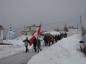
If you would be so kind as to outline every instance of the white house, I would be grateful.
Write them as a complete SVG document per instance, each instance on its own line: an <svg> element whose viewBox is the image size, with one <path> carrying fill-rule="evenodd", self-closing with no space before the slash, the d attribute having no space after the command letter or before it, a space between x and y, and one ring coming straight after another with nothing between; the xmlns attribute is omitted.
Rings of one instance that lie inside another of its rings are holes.
<svg viewBox="0 0 86 64"><path fill-rule="evenodd" d="M11 40L15 38L16 32L15 28L10 24L8 27L6 37L7 40Z"/></svg>
<svg viewBox="0 0 86 64"><path fill-rule="evenodd" d="M4 30L3 26L0 25L0 43L3 43L3 30Z"/></svg>

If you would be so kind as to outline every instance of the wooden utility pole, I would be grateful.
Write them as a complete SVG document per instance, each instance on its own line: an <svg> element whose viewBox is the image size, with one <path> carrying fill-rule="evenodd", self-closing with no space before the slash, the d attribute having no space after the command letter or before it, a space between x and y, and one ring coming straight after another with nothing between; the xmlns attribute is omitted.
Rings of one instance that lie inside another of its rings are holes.
<svg viewBox="0 0 86 64"><path fill-rule="evenodd" d="M85 30L82 23L82 16L80 16L80 23L81 31L81 35L82 41L86 42L85 41Z"/></svg>
<svg viewBox="0 0 86 64"><path fill-rule="evenodd" d="M82 33L82 18L81 20L82 16L80 14L80 23L81 35L81 40L83 36Z"/></svg>
<svg viewBox="0 0 86 64"><path fill-rule="evenodd" d="M81 20L82 16L80 16L80 27L82 31L82 18Z"/></svg>

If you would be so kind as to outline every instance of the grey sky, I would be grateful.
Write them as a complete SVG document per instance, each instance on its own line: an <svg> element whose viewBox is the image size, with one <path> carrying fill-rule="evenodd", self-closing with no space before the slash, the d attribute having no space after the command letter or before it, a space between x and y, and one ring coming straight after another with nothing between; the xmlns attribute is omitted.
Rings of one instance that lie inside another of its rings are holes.
<svg viewBox="0 0 86 64"><path fill-rule="evenodd" d="M0 0L0 24L4 25L5 26L10 25L8 24L12 24L17 27L21 27L25 25L27 25L36 24L34 23L38 24L42 23L44 28L51 29L57 26L58 24L59 28L61 26L63 26L63 24L76 25L77 25L78 22L79 24L79 17L82 13L82 16L86 11L85 12L86 8L86 0ZM86 24L86 21L83 22ZM47 27L48 26L50 27Z"/></svg>

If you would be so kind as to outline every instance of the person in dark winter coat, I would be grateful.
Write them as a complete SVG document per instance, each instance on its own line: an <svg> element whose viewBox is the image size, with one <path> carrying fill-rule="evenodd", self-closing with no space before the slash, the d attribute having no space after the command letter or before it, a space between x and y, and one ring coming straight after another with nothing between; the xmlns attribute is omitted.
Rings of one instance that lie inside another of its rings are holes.
<svg viewBox="0 0 86 64"><path fill-rule="evenodd" d="M41 42L39 38L37 38L37 50L38 52L41 51Z"/></svg>
<svg viewBox="0 0 86 64"><path fill-rule="evenodd" d="M86 43L84 41L80 41L80 48L82 52L86 55Z"/></svg>
<svg viewBox="0 0 86 64"><path fill-rule="evenodd" d="M33 46L35 52L37 52L37 41L36 37L34 37Z"/></svg>
<svg viewBox="0 0 86 64"><path fill-rule="evenodd" d="M29 41L27 36L25 40L23 40L25 46L26 52L26 54L29 50L28 47L28 43Z"/></svg>
<svg viewBox="0 0 86 64"><path fill-rule="evenodd" d="M48 39L48 46L52 45L51 44L51 38L49 34Z"/></svg>
<svg viewBox="0 0 86 64"><path fill-rule="evenodd" d="M45 34L43 39L46 47L47 45L48 47L48 36L46 35Z"/></svg>
<svg viewBox="0 0 86 64"><path fill-rule="evenodd" d="M54 36L52 34L51 39L52 44L54 44Z"/></svg>
<svg viewBox="0 0 86 64"><path fill-rule="evenodd" d="M54 40L55 38L55 42L59 41L58 40L58 36L60 35L55 35Z"/></svg>
<svg viewBox="0 0 86 64"><path fill-rule="evenodd" d="M67 33L65 31L64 35L65 39L67 37Z"/></svg>

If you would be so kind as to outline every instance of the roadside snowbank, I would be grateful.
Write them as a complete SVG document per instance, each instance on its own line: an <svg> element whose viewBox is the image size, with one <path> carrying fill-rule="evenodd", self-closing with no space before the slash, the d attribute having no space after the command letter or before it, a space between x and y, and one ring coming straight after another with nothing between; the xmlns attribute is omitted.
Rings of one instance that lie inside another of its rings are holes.
<svg viewBox="0 0 86 64"><path fill-rule="evenodd" d="M77 34L72 36L71 36L67 38L65 38L53 45L47 49L42 51L38 54L32 57L32 59L27 63L30 64L86 64L86 57L84 57L84 56L79 50L79 43L80 39L81 39L79 34Z"/></svg>
<svg viewBox="0 0 86 64"><path fill-rule="evenodd" d="M20 46L24 46L24 42L23 41L26 37L30 38L32 36L27 35L29 36L23 35L21 36L20 36L12 40L4 40L5 43L7 43L17 46L15 45ZM31 49L32 49L32 46L28 45L28 48Z"/></svg>

